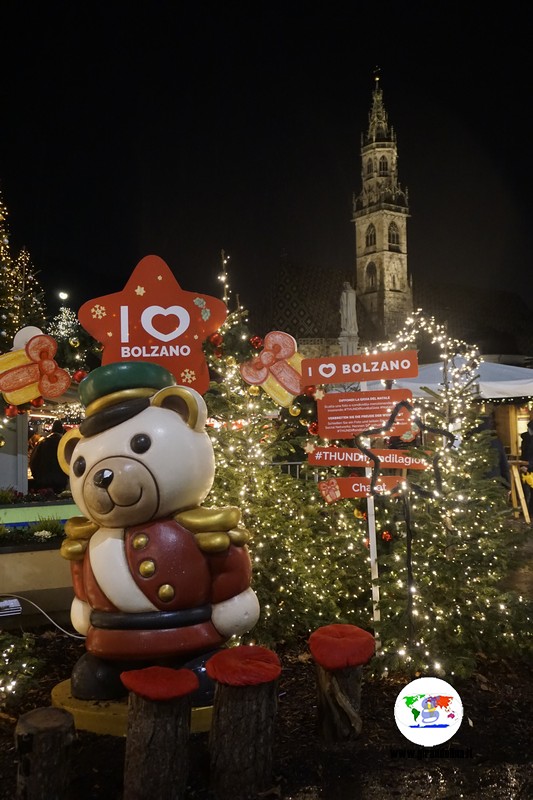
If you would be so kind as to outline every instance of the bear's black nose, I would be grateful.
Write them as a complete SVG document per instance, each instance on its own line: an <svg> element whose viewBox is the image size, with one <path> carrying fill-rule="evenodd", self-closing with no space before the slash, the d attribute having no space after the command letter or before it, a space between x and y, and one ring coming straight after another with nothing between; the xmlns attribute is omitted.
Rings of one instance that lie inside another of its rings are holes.
<svg viewBox="0 0 533 800"><path fill-rule="evenodd" d="M93 481L96 486L100 488L107 488L113 480L114 475L112 470L108 469L102 469L97 472L94 477Z"/></svg>

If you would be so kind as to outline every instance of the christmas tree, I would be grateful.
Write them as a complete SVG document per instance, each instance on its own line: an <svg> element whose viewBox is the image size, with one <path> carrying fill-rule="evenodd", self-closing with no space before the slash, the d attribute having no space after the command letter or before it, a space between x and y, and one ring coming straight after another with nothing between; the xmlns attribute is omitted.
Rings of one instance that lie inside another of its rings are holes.
<svg viewBox="0 0 533 800"><path fill-rule="evenodd" d="M101 345L88 334L78 321L76 313L71 309L62 305L58 313L45 327L44 331L56 340L58 346L56 357L57 362L74 376L78 374L78 382L91 370L99 366L101 359Z"/></svg>
<svg viewBox="0 0 533 800"><path fill-rule="evenodd" d="M37 274L27 249L23 247L14 258L10 246L7 220L8 213L0 195L0 352L6 352L12 349L15 334L22 328L28 326L35 326L42 329L45 322L44 294L37 278Z"/></svg>
<svg viewBox="0 0 533 800"><path fill-rule="evenodd" d="M421 424L419 440L410 454L430 459L430 468L422 472L409 471L398 492L375 500L380 596L378 616L375 627L382 645L379 651L380 669L436 674L470 674L474 669L480 653L488 657L531 653L530 621L532 606L516 593L503 589L505 579L516 557L523 532L513 522L508 483L495 470L498 457L493 433L482 421L483 410L474 391L480 357L476 348L448 337L444 326L418 312L409 319L395 342L388 342L380 347L383 351L410 348L437 350L444 367L442 393L428 392L427 399L417 400L413 412Z"/></svg>

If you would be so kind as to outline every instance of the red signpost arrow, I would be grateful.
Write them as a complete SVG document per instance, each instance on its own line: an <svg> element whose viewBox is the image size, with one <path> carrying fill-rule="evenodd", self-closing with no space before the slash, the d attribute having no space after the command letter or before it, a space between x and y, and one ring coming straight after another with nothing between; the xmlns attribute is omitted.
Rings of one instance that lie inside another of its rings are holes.
<svg viewBox="0 0 533 800"><path fill-rule="evenodd" d="M357 381L364 382L372 380L389 380L397 378L417 377L418 371L417 351L412 350L394 351L383 354L357 355L347 356L334 356L326 358L310 358L302 360L302 382L307 383L345 383Z"/></svg>
<svg viewBox="0 0 533 800"><path fill-rule="evenodd" d="M308 463L312 465L321 466L368 467L372 468L375 463L358 448L325 447L316 447L313 451L308 453ZM414 456L407 450L371 449L372 454L380 460L380 469L408 469L423 470L430 466L425 459Z"/></svg>

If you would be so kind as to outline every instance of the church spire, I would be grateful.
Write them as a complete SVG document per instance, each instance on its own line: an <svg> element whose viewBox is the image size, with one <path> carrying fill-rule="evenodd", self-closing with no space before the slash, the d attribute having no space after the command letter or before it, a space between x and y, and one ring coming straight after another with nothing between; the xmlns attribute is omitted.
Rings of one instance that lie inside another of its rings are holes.
<svg viewBox="0 0 533 800"><path fill-rule="evenodd" d="M362 144L365 145L372 142L383 141L395 142L395 136L393 128L389 129L388 118L383 101L383 93L380 86L381 70L377 66L374 71L374 88L372 96L372 106L369 115L369 123L366 137L362 137Z"/></svg>
<svg viewBox="0 0 533 800"><path fill-rule="evenodd" d="M401 188L398 178L398 155L395 131L389 124L383 101L379 70L375 70L368 131L361 136L361 193L354 198L353 210L356 238L356 290L361 309L361 339L367 343L387 338L401 328L408 313L412 312L412 287L407 265L407 220L409 216L407 193Z"/></svg>

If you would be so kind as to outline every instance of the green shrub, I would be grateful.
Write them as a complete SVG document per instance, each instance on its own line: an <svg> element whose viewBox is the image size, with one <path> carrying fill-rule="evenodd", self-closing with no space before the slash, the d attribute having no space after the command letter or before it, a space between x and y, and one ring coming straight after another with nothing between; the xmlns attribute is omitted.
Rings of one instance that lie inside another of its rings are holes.
<svg viewBox="0 0 533 800"><path fill-rule="evenodd" d="M29 525L18 527L14 527L0 526L0 547L5 546L14 546L25 545L29 546L48 541L61 540L65 536L63 523L58 519L42 519Z"/></svg>

